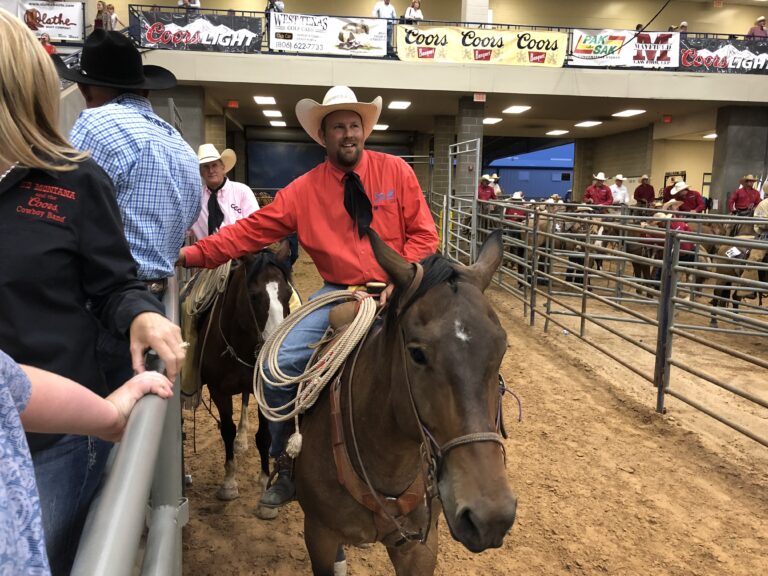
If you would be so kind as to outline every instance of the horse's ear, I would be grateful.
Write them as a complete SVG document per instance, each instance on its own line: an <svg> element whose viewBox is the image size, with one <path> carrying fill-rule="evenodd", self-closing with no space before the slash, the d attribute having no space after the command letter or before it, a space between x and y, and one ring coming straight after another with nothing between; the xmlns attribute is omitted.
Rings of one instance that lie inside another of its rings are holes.
<svg viewBox="0 0 768 576"><path fill-rule="evenodd" d="M374 254L378 263L389 276L391 281L398 287L406 287L410 285L415 273L413 265L406 260L398 253L384 242L373 229L369 228L368 234Z"/></svg>
<svg viewBox="0 0 768 576"><path fill-rule="evenodd" d="M273 248L276 258L280 261L289 261L291 253L289 240L285 239L281 239Z"/></svg>
<svg viewBox="0 0 768 576"><path fill-rule="evenodd" d="M476 263L466 268L464 274L467 280L473 283L483 292L489 285L493 275L497 270L501 263L503 256L503 247L502 232L500 229L493 232L482 245L481 250Z"/></svg>

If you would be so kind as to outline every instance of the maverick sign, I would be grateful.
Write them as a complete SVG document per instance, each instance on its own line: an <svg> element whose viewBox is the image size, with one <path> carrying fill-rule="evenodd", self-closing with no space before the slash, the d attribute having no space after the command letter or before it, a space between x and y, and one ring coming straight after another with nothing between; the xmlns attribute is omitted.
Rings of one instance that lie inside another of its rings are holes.
<svg viewBox="0 0 768 576"><path fill-rule="evenodd" d="M453 27L434 27L397 25L397 52L399 60L414 61L460 63L479 63L527 66L561 67L564 61L567 45L567 34L557 32L516 30L516 31Z"/></svg>
<svg viewBox="0 0 768 576"><path fill-rule="evenodd" d="M262 25L261 18L236 15L189 13L178 13L147 11L141 11L141 33L139 41L141 46L160 49L180 50L233 52L256 52L260 51ZM134 18L131 14L131 29L134 29Z"/></svg>
<svg viewBox="0 0 768 576"><path fill-rule="evenodd" d="M602 67L657 68L676 68L678 64L680 34L665 32L643 32L639 33L623 30L573 30L571 51L568 57L568 66Z"/></svg>
<svg viewBox="0 0 768 576"><path fill-rule="evenodd" d="M693 38L682 40L680 48L680 71L719 73L768 74L768 43L767 39L741 40L731 40L712 38Z"/></svg>

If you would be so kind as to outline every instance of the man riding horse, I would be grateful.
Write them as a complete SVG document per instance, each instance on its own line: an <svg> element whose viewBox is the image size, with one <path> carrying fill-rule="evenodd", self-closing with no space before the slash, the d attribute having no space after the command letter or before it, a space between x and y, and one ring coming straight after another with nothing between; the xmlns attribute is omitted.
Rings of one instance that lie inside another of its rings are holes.
<svg viewBox="0 0 768 576"><path fill-rule="evenodd" d="M402 159L363 148L380 115L382 100L380 96L369 103L359 102L349 87L337 86L329 90L321 104L309 99L302 100L296 104L297 119L310 137L327 150L326 161L283 188L271 204L192 246L182 249L179 260L182 265L211 268L231 259L257 250L293 233L298 233L299 241L313 260L326 284L310 299L330 291L346 288L354 290L372 281L390 281L375 259L366 232L371 227L390 246L410 262L416 262L435 252L439 240L430 212L414 172ZM285 375L297 376L304 372L314 349L309 347L321 339L328 325L328 306L305 317L286 338L278 353L278 366ZM272 444L269 455L276 457L278 476L261 498L261 506L279 507L291 500L295 493L291 472L291 460L284 451L292 428L291 422L270 422ZM271 407L279 409L296 395L295 389L266 387L265 395ZM383 304L393 289L389 283L380 298Z"/></svg>

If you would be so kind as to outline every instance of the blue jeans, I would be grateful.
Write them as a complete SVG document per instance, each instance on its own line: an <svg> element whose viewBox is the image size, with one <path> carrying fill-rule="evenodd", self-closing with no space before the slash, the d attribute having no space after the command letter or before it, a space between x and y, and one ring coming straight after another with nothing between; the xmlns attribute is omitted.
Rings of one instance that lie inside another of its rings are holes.
<svg viewBox="0 0 768 576"><path fill-rule="evenodd" d="M112 443L93 437L67 435L49 447L31 454L40 498L46 548L53 576L69 575L90 504L100 484Z"/></svg>
<svg viewBox="0 0 768 576"><path fill-rule="evenodd" d="M320 341L329 324L329 311L335 304L331 304L314 311L299 322L287 335L278 352L278 365L283 373L291 377L297 376L304 372L309 361L314 351L309 345ZM270 456L277 457L284 451L288 438L292 430L292 421L268 422L272 440L270 450ZM265 383L264 393L265 398L270 407L277 408L284 405L296 397L296 386L275 388ZM342 286L326 283L323 287L310 297L310 301L327 292L346 289ZM265 365L265 372L271 377L269 370Z"/></svg>

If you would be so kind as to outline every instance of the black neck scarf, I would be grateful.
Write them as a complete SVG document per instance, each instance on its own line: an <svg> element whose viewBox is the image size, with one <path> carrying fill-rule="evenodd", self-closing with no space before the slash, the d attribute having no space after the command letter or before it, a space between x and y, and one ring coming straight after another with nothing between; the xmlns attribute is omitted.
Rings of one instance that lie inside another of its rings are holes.
<svg viewBox="0 0 768 576"><path fill-rule="evenodd" d="M208 210L208 234L211 235L217 232L224 220L224 215L219 205L217 195L227 182L227 178L225 177L221 185L214 189L210 189L210 195L207 206Z"/></svg>
<svg viewBox="0 0 768 576"><path fill-rule="evenodd" d="M344 193L344 207L356 225L358 230L360 239L365 235L370 227L373 218L372 205L365 191L362 183L358 175L354 172L350 172L345 176Z"/></svg>

